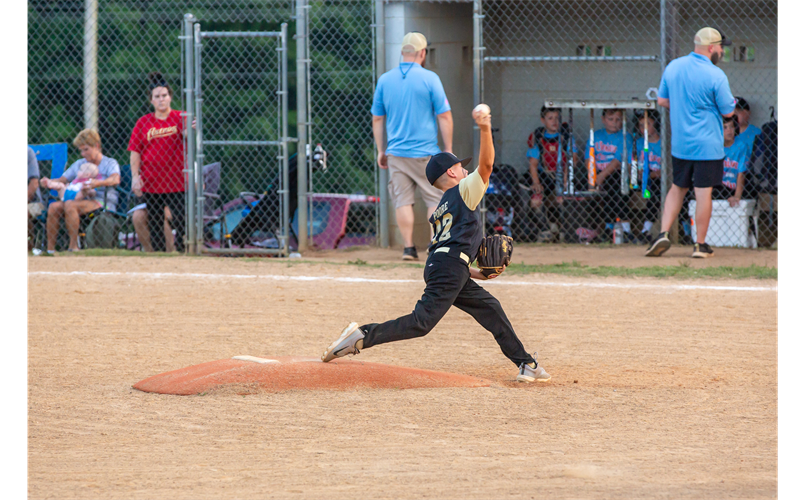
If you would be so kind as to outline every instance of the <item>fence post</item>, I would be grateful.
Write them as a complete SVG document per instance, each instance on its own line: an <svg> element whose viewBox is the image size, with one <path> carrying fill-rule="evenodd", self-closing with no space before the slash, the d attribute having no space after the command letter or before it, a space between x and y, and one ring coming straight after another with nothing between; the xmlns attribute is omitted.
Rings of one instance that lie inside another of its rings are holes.
<svg viewBox="0 0 805 500"><path fill-rule="evenodd" d="M379 224L378 231L380 239L380 246L383 248L388 248L390 244L388 202L388 170L379 168L377 164L377 155L375 151L375 169L379 170L378 179L379 196L380 200L379 205ZM376 74L375 85L378 78L386 72L385 35L385 5L384 0L375 0L376 52Z"/></svg>
<svg viewBox="0 0 805 500"><path fill-rule="evenodd" d="M661 76L670 61L676 56L676 41L678 21L676 5L674 0L660 0L660 29L661 45L660 56ZM660 108L661 116L661 137L662 159L661 190L661 201L660 214L664 211L666 197L672 182L672 165L670 115L668 108ZM670 235L672 242L679 243L678 224L674 222L671 227Z"/></svg>
<svg viewBox="0 0 805 500"><path fill-rule="evenodd" d="M183 83L183 89L185 100L185 128L186 132L185 171L187 182L185 198L186 205L185 212L187 239L186 252L198 253L195 243L194 210L193 211L194 188L193 166L195 161L195 152L196 136L192 126L195 105L194 96L194 44L193 25L196 19L192 14L186 13L184 17L182 40L182 48L184 56L184 66L183 71L185 79Z"/></svg>
<svg viewBox="0 0 805 500"><path fill-rule="evenodd" d="M191 205L194 210L195 219L188 219L187 224L196 224L195 234L192 241L196 249L196 253L200 254L203 243L203 208L205 202L203 192L203 168L205 161L203 146L203 115L202 62L201 26L197 22L194 26L194 69L196 113L196 155L191 174L194 178L193 185L194 189L191 189L191 197L195 196L195 200Z"/></svg>
<svg viewBox="0 0 805 500"><path fill-rule="evenodd" d="M483 95L482 54L482 0L473 0L473 107L482 102ZM478 161L480 149L480 130L477 124L473 123L473 157ZM484 236L486 229L486 196L481 201L481 224Z"/></svg>
<svg viewBox="0 0 805 500"><path fill-rule="evenodd" d="M289 157L288 144L289 140L288 133L288 93L287 70L288 62L287 23L281 24L281 41L280 60L281 82L281 110L282 158L281 167L283 198L282 207L283 257L289 257L290 218L289 209Z"/></svg>
<svg viewBox="0 0 805 500"><path fill-rule="evenodd" d="M97 67L97 46L98 24L98 0L85 0L83 65L84 128L98 130L98 90Z"/></svg>
<svg viewBox="0 0 805 500"><path fill-rule="evenodd" d="M307 219L308 214L307 205L307 170L308 166L307 159L307 96L306 79L308 59L306 50L308 42L306 4L305 0L296 0L296 91L297 113L297 169L298 187L296 195L298 199L298 220L297 243L299 253L307 249L308 224Z"/></svg>

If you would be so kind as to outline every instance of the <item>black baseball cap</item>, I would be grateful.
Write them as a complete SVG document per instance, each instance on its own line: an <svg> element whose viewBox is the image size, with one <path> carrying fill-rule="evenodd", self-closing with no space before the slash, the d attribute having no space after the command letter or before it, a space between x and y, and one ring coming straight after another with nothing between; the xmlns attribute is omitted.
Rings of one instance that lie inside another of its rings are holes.
<svg viewBox="0 0 805 500"><path fill-rule="evenodd" d="M722 47L723 46L730 46L732 45L732 41L728 38L725 35L723 31L718 28L715 29L720 33L722 41L721 42Z"/></svg>
<svg viewBox="0 0 805 500"><path fill-rule="evenodd" d="M437 179L441 177L445 172L457 163L461 163L462 167L466 167L472 160L472 157L468 157L463 159L458 159L454 154L447 152L441 152L431 157L426 167L426 176L431 185L435 183Z"/></svg>
<svg viewBox="0 0 805 500"><path fill-rule="evenodd" d="M735 96L735 109L740 110L742 110L751 111L748 103L743 97Z"/></svg>

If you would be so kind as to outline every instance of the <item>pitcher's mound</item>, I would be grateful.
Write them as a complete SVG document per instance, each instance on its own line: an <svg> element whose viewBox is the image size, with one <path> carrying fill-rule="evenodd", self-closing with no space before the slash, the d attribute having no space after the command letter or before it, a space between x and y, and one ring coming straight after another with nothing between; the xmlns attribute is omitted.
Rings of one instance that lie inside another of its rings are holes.
<svg viewBox="0 0 805 500"><path fill-rule="evenodd" d="M262 358L250 356L236 356L232 358L209 362L172 371L150 377L134 384L134 388L143 391L163 394L186 395L198 394L228 387L245 386L256 386L270 392L280 392L295 389L342 390L361 388L391 388L396 389L458 387L488 387L491 381L465 375L342 359L324 363L318 358L294 357L280 357Z"/></svg>

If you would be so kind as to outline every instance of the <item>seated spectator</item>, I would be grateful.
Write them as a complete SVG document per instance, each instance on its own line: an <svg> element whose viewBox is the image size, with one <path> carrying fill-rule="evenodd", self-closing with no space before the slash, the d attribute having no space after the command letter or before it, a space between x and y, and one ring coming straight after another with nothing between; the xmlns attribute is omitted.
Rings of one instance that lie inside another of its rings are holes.
<svg viewBox="0 0 805 500"><path fill-rule="evenodd" d="M100 208L100 203L95 199L96 191L90 187L90 182L100 178L98 166L90 162L85 162L80 167L76 178L69 184L65 184L61 182L48 179L41 179L41 186L49 189L56 190L60 201L64 201L90 199L94 200Z"/></svg>
<svg viewBox="0 0 805 500"><path fill-rule="evenodd" d="M623 111L619 109L604 109L602 115L602 120L604 127L594 132L595 163L597 171L596 184L596 189L602 192L600 213L603 218L601 226L605 223L614 223L619 217L623 223L627 233L630 229L629 218L629 197L621 194L621 160L623 156L624 144L624 137L622 128L623 120ZM631 155L631 140L625 140L626 155L629 159Z"/></svg>
<svg viewBox="0 0 805 500"><path fill-rule="evenodd" d="M725 154L722 185L713 188L712 200L728 200L731 207L737 207L742 197L745 181L745 175L750 154L751 143L738 140L736 136L739 129L739 124L736 115L723 119L724 143L724 150Z"/></svg>
<svg viewBox="0 0 805 500"><path fill-rule="evenodd" d="M120 170L118 162L114 159L104 156L102 152L100 136L97 131L90 129L84 129L76 137L72 143L80 150L82 158L73 163L56 182L65 184L73 181L77 178L82 165L89 162L98 166L98 178L90 180L85 186L85 191L95 190L94 195L78 200L54 201L49 205L47 215L47 251L51 254L55 253L56 242L61 218L64 217L69 239L68 251L77 251L80 216L101 208L115 210L118 198L118 194L115 188L120 182ZM49 181L46 177L41 180L42 185Z"/></svg>
<svg viewBox="0 0 805 500"><path fill-rule="evenodd" d="M650 241L649 234L655 221L659 218L661 194L661 183L662 151L660 136L659 132L660 116L656 110L649 110L645 113L641 110L636 110L635 115L638 120L635 135L634 149L633 153L637 160L638 170L638 185L642 184L643 169L645 164L643 145L643 137L646 119L648 116L649 181L648 185L651 197L646 202L646 208L644 214L644 221L641 234Z"/></svg>
<svg viewBox="0 0 805 500"><path fill-rule="evenodd" d="M557 108L549 108L542 106L540 113L540 119L542 126L537 128L528 138L528 147L527 156L529 163L529 171L531 178L531 208L543 210L543 199L550 202L551 207L546 211L550 229L546 234L540 234L540 241L550 241L556 238L559 232L559 214L555 208L553 201L562 202L555 197L556 170L559 158L559 148L561 143L562 151L562 158L563 186L567 185L567 171L568 167L567 146L571 139L569 127L561 122L561 110ZM574 165L579 163L575 141L572 146Z"/></svg>
<svg viewBox="0 0 805 500"><path fill-rule="evenodd" d="M34 228L33 219L41 214L44 209L39 184L40 173L36 154L32 148L28 146L28 184L27 191L28 215L27 219L28 223L28 250L32 251L34 243Z"/></svg>

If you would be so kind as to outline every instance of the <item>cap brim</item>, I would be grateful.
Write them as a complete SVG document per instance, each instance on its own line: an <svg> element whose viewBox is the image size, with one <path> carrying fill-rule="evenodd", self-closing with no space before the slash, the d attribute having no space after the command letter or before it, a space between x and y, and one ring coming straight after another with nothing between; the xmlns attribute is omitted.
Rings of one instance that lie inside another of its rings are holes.
<svg viewBox="0 0 805 500"><path fill-rule="evenodd" d="M732 45L732 41L731 40L727 38L723 38L721 42L721 45L724 46L730 46Z"/></svg>
<svg viewBox="0 0 805 500"><path fill-rule="evenodd" d="M472 157L466 157L468 158L461 159L460 162L462 166L462 167L466 167L472 160Z"/></svg>

